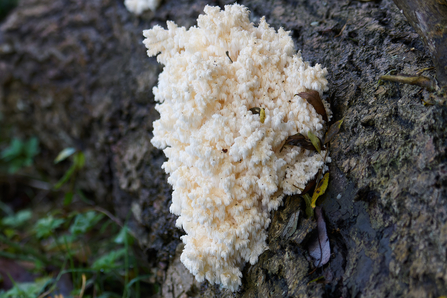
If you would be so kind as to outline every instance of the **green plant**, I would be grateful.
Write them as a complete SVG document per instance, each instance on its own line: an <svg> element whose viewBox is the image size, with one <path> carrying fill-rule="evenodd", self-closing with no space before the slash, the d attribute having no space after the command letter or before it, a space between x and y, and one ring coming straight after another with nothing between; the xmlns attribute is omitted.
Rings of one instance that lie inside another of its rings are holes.
<svg viewBox="0 0 447 298"><path fill-rule="evenodd" d="M73 235L77 236L85 233L91 229L103 218L103 214L98 213L94 211L88 211L88 212L81 214L76 215L74 222L70 227L70 231Z"/></svg>
<svg viewBox="0 0 447 298"><path fill-rule="evenodd" d="M76 177L78 173L83 167L85 163L85 156L82 151L78 151L74 148L65 148L59 153L54 162L56 164L64 160L73 155L73 159L72 164L69 169L65 172L64 176L54 185L54 189L57 190L61 188L64 184L70 180L69 190L65 194L64 205L68 205L72 202L74 194L75 184Z"/></svg>
<svg viewBox="0 0 447 298"><path fill-rule="evenodd" d="M16 172L20 169L24 167L31 166L33 162L33 158L39 153L38 140L34 136L26 141L23 141L17 138L13 138L9 146L1 151L0 155L0 159L6 166L8 173L12 174Z"/></svg>
<svg viewBox="0 0 447 298"><path fill-rule="evenodd" d="M94 291L98 297L139 297L142 282L155 290L153 285L146 283L150 275L139 263L133 253L132 246L134 239L127 226L112 216L106 211L99 208L84 208L81 212L77 211L66 213L62 210L55 210L46 216L37 216L28 210L20 211L3 219L0 223L0 230L11 229L16 230L11 239L0 234L0 242L7 248L0 252L0 256L34 263L34 271L42 276L33 282L21 283L14 282L14 287L6 292L0 292L0 298L21 297L28 298L51 293L57 289L60 276L67 273L72 276L73 290L69 297L76 297L83 293ZM49 276L44 269L43 263L61 268L57 276Z"/></svg>
<svg viewBox="0 0 447 298"><path fill-rule="evenodd" d="M0 290L0 298L53 297L60 289L60 278L67 273L71 278L70 288L64 296L58 295L59 298L78 297L140 297L142 292L146 296L157 293L157 286L148 281L150 275L146 268L137 259L132 246L135 241L127 225L105 210L94 205L76 184L77 179L82 172L85 162L84 152L70 147L61 151L54 161L56 163L69 159L71 164L58 182L51 189L48 182L38 181L39 178L20 175L1 177L0 183L13 181L15 187L25 185L24 190L29 198L41 194L39 200L20 206L21 210L15 210L8 202L14 197L1 202L2 194L0 192L0 257L12 259L15 263L25 262L27 267L37 278L31 282L16 281L6 275L3 279L9 278L15 286L7 291ZM39 150L37 137L24 140L9 137L5 130L0 130L0 172L11 174L25 167L33 165L33 161ZM32 188L36 181L40 188L36 191ZM71 204L74 198L81 199L75 204ZM59 203L63 194L63 206Z"/></svg>
<svg viewBox="0 0 447 298"><path fill-rule="evenodd" d="M27 209L19 211L15 214L13 214L3 218L1 221L3 225L8 227L11 228L19 228L19 227L24 225L27 221L31 219L32 215L32 211L28 209Z"/></svg>
<svg viewBox="0 0 447 298"><path fill-rule="evenodd" d="M49 217L42 218L37 221L35 228L37 238L41 239L42 238L47 238L53 235L55 231L60 225L64 223L65 219L57 219L52 216L47 216Z"/></svg>
<svg viewBox="0 0 447 298"><path fill-rule="evenodd" d="M38 296L52 280L50 277L46 277L37 279L33 282L15 283L10 276L8 277L14 282L14 287L6 292L0 293L0 298L34 298Z"/></svg>

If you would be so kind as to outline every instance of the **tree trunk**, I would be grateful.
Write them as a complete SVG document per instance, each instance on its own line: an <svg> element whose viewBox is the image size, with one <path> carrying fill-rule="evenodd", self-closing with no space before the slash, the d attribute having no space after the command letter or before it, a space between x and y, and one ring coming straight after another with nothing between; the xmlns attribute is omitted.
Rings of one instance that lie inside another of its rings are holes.
<svg viewBox="0 0 447 298"><path fill-rule="evenodd" d="M410 23L419 35L423 38L425 45L432 57L435 68L436 69L438 82L441 87L447 88L447 0L394 0L395 4L400 8Z"/></svg>
<svg viewBox="0 0 447 298"><path fill-rule="evenodd" d="M447 294L447 122L447 111L444 98L415 86L379 81L378 77L392 71L413 75L433 64L423 42L391 0L365 2L329 0L323 1L267 1L247 0L238 2L248 7L255 23L264 15L272 27L289 30L305 60L312 64L319 63L328 68L330 88L325 96L331 103L335 120L345 118L342 128L332 145L329 188L321 205L325 216L332 254L328 264L316 270L307 258L307 244L316 231L316 223L304 217L304 204L299 197L288 197L278 211L273 213L268 238L269 250L262 254L257 264L244 266L242 287L235 297L397 297L436 297ZM159 117L155 110L152 89L162 68L155 59L146 57L142 31L158 24L164 27L168 19L187 27L194 25L205 4L224 5L230 1L164 1L155 13L149 12L137 17L128 12L120 0L21 0L20 5L0 25L0 110L3 115L2 125L14 125L18 135L39 137L41 150L35 167L55 182L69 165L54 166L50 161L65 147L77 147L85 151L87 162L79 182L80 187L100 204L112 204L121 219L132 213L132 226L162 286L160 297L197 296L211 297L232 296L231 292L207 283L197 284L178 260L183 232L175 227L175 216L169 213L171 190L160 167L166 157L151 145L152 122ZM428 70L423 75L433 77L436 71Z"/></svg>

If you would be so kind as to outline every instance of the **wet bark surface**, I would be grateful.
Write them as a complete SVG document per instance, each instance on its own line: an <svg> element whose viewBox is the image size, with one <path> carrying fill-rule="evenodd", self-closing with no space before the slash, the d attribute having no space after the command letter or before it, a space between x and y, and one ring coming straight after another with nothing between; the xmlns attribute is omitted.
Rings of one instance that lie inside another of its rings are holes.
<svg viewBox="0 0 447 298"><path fill-rule="evenodd" d="M412 0L408 1L400 0L394 0L395 4L400 8L412 26L424 41L426 47L431 54L436 71L439 85L447 89L447 1L443 0L431 0L427 1L423 0Z"/></svg>
<svg viewBox="0 0 447 298"><path fill-rule="evenodd" d="M331 148L330 184L321 204L327 228L332 254L328 264L315 270L306 249L317 230L315 221L306 218L302 200L298 197L288 197L272 217L268 241L270 249L262 254L257 264L243 267L243 284L239 292L233 293L210 284L194 282L190 275L178 260L182 231L175 227L175 217L169 213L171 190L161 166L165 158L162 152L150 145L152 122L159 117L154 108L152 89L162 68L155 59L146 57L141 31L170 20L187 27L194 25L205 4L224 5L226 1L164 1L155 13L148 12L138 18L128 12L119 0L22 0L19 5L0 25L0 110L3 115L2 125L13 126L18 137L38 136L42 150L36 161L36 169L51 181L56 181L70 165L64 163L56 166L50 162L62 148L77 147L85 151L87 162L79 183L85 193L102 205L112 206L122 219L131 214L131 225L162 288L161 297L197 296L210 297L436 297L447 294L447 108L443 97L414 86L378 81L379 76L392 71L412 75L434 65L423 42L391 0L370 2L342 1L240 1L252 11L251 18L255 23L264 15L272 27L289 29L303 58L312 64L319 63L328 68L330 88L324 97L331 102L335 120L344 119L344 123ZM435 70L427 70L422 74L434 78Z"/></svg>

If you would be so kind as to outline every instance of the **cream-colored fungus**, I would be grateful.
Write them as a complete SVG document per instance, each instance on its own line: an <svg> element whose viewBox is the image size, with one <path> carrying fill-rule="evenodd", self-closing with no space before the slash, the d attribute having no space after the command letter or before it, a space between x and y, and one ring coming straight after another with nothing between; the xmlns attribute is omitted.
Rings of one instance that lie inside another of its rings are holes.
<svg viewBox="0 0 447 298"><path fill-rule="evenodd" d="M180 259L199 281L208 280L235 291L241 284L241 269L245 262L256 263L260 254L268 248L266 244L266 230L270 223L270 212L278 208L285 194L298 194L324 165L324 152L320 154L297 147L287 146L280 152L281 146L288 137L297 133L307 134L309 130L322 138L324 121L311 105L295 94L311 89L321 93L327 89L326 70L319 65L311 67L295 51L293 42L288 32L271 28L262 17L258 26L250 23L246 7L236 4L225 6L224 12L218 7L205 6L203 15L199 15L197 27L187 29L169 21L166 30L159 26L144 31L148 56L157 56L157 61L165 65L157 86L153 90L161 118L154 122L153 145L164 150L167 160L162 166L169 175L168 181L173 188L171 212L179 216L176 224L187 233L182 239L186 246ZM249 111L255 107L265 108L265 123L260 122L260 115Z"/></svg>

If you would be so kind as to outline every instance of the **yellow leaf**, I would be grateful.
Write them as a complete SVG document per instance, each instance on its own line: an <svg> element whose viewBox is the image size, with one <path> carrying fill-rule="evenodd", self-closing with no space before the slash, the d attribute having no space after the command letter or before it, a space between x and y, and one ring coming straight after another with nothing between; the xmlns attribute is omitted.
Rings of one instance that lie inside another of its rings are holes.
<svg viewBox="0 0 447 298"><path fill-rule="evenodd" d="M313 145L318 152L319 153L321 153L321 143L318 137L315 135L310 131L308 132L308 136Z"/></svg>
<svg viewBox="0 0 447 298"><path fill-rule="evenodd" d="M263 123L264 123L266 116L265 117L265 112L264 108L261 108L260 115L260 122Z"/></svg>
<svg viewBox="0 0 447 298"><path fill-rule="evenodd" d="M316 188L312 197L311 207L314 208L316 207L316 202L319 196L323 195L325 192L327 188L329 180L329 173L326 173L323 178L319 183L317 188Z"/></svg>

